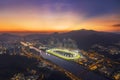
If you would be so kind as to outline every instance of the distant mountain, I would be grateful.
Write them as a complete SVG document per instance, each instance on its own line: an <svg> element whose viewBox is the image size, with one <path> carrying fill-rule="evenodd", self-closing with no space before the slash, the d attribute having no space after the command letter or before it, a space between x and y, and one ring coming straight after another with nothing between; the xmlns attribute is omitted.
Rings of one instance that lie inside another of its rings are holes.
<svg viewBox="0 0 120 80"><path fill-rule="evenodd" d="M120 34L111 33L107 32L99 32L91 30L86 30L82 29L82 30L73 31L66 33L61 34L62 37L69 37L77 42L77 43L79 47L80 48L85 49L89 49L92 45L96 44L100 44L106 46L107 46L120 41Z"/></svg>
<svg viewBox="0 0 120 80"><path fill-rule="evenodd" d="M0 34L0 41L11 41L20 40L20 36L15 35L7 33L2 33L4 34Z"/></svg>
<svg viewBox="0 0 120 80"><path fill-rule="evenodd" d="M120 34L120 30L119 32L111 32L113 33Z"/></svg>
<svg viewBox="0 0 120 80"><path fill-rule="evenodd" d="M46 34L33 34L25 36L26 39L29 40L37 40L42 41L47 40L52 37L60 39L63 38L61 39L66 38L70 38L76 41L77 44L80 49L89 49L92 45L96 44L100 44L106 46L110 45L114 43L116 43L120 41L120 34L105 32L100 32L91 30L87 30L83 29L81 30L72 31L65 33L60 33Z"/></svg>
<svg viewBox="0 0 120 80"><path fill-rule="evenodd" d="M48 39L50 36L50 34L32 34L24 36L25 41L38 40L41 42L45 40L49 40Z"/></svg>
<svg viewBox="0 0 120 80"><path fill-rule="evenodd" d="M71 32L61 33L45 34L32 34L32 33L28 35L22 36L22 37L18 35L9 34L5 33L0 35L0 41L15 40L21 40L21 38L28 41L33 40L39 40L40 42L44 42L46 39L46 41L51 38L53 37L58 39L69 38L70 38L76 41L77 44L80 49L85 49L85 50L89 49L92 45L96 44L105 45L103 46L108 46L112 44L120 42L120 34L113 33L107 32L100 32L91 30L87 30L83 29L82 30L70 31Z"/></svg>

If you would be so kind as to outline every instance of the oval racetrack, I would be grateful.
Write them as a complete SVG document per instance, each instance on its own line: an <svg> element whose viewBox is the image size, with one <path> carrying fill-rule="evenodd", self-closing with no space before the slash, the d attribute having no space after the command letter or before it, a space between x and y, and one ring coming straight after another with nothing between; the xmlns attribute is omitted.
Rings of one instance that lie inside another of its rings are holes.
<svg viewBox="0 0 120 80"><path fill-rule="evenodd" d="M80 58L80 55L78 53L65 49L60 49L54 48L52 49L46 50L46 52L53 55L67 60L71 60Z"/></svg>

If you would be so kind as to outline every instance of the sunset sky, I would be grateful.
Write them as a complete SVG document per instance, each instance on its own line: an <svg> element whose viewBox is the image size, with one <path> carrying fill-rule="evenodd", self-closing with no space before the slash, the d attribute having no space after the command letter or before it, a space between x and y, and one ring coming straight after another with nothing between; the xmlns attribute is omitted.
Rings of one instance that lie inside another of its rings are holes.
<svg viewBox="0 0 120 80"><path fill-rule="evenodd" d="M120 31L120 0L0 0L0 31L39 31L43 32L62 31L67 31L84 29L102 31L106 31L111 32Z"/></svg>

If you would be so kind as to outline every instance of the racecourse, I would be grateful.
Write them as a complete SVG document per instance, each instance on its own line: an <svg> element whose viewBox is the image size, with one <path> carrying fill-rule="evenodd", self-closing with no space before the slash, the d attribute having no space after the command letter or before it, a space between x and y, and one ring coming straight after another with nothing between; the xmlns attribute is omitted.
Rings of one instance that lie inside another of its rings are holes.
<svg viewBox="0 0 120 80"><path fill-rule="evenodd" d="M46 50L46 52L53 55L63 59L70 60L76 59L80 58L80 55L78 53L71 51L67 49L62 49L54 48L52 49Z"/></svg>

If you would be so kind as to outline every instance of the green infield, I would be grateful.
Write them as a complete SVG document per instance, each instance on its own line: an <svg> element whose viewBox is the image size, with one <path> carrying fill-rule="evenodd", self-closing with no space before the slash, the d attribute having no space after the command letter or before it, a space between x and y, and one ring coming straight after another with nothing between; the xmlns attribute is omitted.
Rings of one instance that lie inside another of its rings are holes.
<svg viewBox="0 0 120 80"><path fill-rule="evenodd" d="M78 53L65 49L57 49L56 48L52 49L46 50L46 52L53 55L67 60L71 60L80 58L80 55Z"/></svg>

